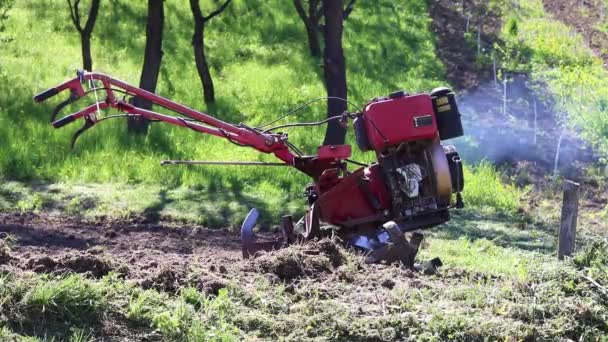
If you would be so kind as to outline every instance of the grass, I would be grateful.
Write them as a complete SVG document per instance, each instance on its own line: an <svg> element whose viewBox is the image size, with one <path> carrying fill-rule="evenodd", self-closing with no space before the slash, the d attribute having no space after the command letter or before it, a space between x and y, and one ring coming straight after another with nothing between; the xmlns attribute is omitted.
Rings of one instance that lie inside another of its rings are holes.
<svg viewBox="0 0 608 342"><path fill-rule="evenodd" d="M601 59L595 55L585 43L585 39L572 28L552 18L544 12L541 0L519 0L519 6L503 9L508 19L501 36L505 46L500 47L503 52L503 64L508 71L525 72L530 74L533 81L549 95L558 116L559 125L567 129L574 129L579 131L582 138L597 149L604 161L608 151L608 91L608 74Z"/></svg>

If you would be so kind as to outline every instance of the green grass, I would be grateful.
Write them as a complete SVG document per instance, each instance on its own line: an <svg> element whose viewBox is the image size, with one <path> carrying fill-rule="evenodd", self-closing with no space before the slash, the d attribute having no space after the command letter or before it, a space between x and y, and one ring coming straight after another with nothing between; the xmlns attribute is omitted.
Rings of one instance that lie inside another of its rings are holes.
<svg viewBox="0 0 608 342"><path fill-rule="evenodd" d="M513 184L505 183L503 179L506 178L489 162L485 161L481 161L478 165L465 167L464 172L465 185L463 195L467 204L476 207L490 207L506 214L514 214L519 207L522 194L522 191Z"/></svg>
<svg viewBox="0 0 608 342"><path fill-rule="evenodd" d="M145 219L149 222L166 222L170 223L189 222L212 228L227 228L236 230L251 207L259 207L262 213L260 223L267 228L277 225L281 214L303 215L304 206L297 202L290 202L287 194L266 181L246 185L244 190L236 188L224 188L220 185L184 185L172 187L155 184L138 183L134 184L116 183L106 183L96 184L65 181L56 183L5 181L0 184L0 210L45 213L58 216L66 214L92 220L98 218L113 220ZM523 192L513 185L504 182L505 177L488 162L483 162L476 166L465 167L465 190L463 194L466 205L481 209L490 216L497 214L504 215L516 219ZM262 194L256 193L255 189L260 189Z"/></svg>
<svg viewBox="0 0 608 342"><path fill-rule="evenodd" d="M604 160L608 153L608 75L601 59L593 54L582 35L577 33L574 29L552 18L544 12L542 2L538 0L519 0L519 6L504 9L510 25L505 25L501 37L505 42L501 48L504 53L503 63L508 71L523 71L529 73L537 86L546 92L554 103L554 109L558 116L558 122L563 127L578 130L582 138L599 151ZM516 26L516 30L508 29Z"/></svg>

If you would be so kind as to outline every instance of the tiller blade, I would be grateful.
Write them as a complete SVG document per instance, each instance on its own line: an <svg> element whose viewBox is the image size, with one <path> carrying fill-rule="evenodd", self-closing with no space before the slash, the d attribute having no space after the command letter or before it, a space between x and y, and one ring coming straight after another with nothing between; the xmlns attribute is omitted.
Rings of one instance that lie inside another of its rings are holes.
<svg viewBox="0 0 608 342"><path fill-rule="evenodd" d="M419 233L413 233L408 240L398 225L393 220L382 225L383 231L375 234L371 239L369 235L357 234L350 240L352 246L360 247L369 252L366 262L371 263L385 262L387 263L400 262L413 269L415 259L424 236ZM324 236L324 231L320 229L319 214L317 207L313 204L304 216L305 228L303 233L295 234L292 216L283 216L281 222L281 230L285 236L271 241L259 241L253 230L259 217L259 211L253 207L243 222L241 229L242 252L245 259L255 256L258 251L270 251L282 248L299 241L306 241Z"/></svg>
<svg viewBox="0 0 608 342"><path fill-rule="evenodd" d="M252 208L243 222L241 229L241 237L243 257L246 259L253 256L260 251L269 251L278 249L286 246L296 241L296 238L294 233L292 217L289 215L283 217L281 223L281 229L285 237L269 241L257 241L258 238L253 231L259 217L259 212L256 208Z"/></svg>
<svg viewBox="0 0 608 342"><path fill-rule="evenodd" d="M281 222L281 230L284 236L277 239L269 241L258 241L258 238L253 231L259 217L259 211L255 208L251 209L243 222L241 229L241 237L243 257L248 258L253 256L260 251L269 251L278 249L292 244L298 241L304 241L321 237L324 235L320 227L319 212L318 208L313 204L308 210L303 219L305 226L304 232L298 233L294 232L294 225L292 215L283 216Z"/></svg>
<svg viewBox="0 0 608 342"><path fill-rule="evenodd" d="M382 238L383 242L380 246L372 248L371 251L366 260L369 263L385 262L387 263L400 262L408 267L413 268L415 259L424 236L419 233L413 233L409 241L406 239L405 234L394 221L388 221L383 226L387 236Z"/></svg>

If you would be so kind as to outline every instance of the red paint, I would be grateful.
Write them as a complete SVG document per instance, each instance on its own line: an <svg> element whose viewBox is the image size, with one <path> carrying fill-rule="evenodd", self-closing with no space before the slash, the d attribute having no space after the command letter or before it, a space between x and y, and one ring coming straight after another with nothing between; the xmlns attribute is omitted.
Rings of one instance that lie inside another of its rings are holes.
<svg viewBox="0 0 608 342"><path fill-rule="evenodd" d="M435 138L437 134L437 125L431 98L428 94L421 94L420 95L406 96L394 99L383 99L369 103L365 108L363 116L368 137L371 148L377 151L381 151L390 146L398 145L401 142ZM432 116L432 122L429 126L415 127L414 122L414 117Z"/></svg>
<svg viewBox="0 0 608 342"><path fill-rule="evenodd" d="M327 145L318 147L317 155L319 159L346 159L350 157L352 153L350 145Z"/></svg>
<svg viewBox="0 0 608 342"><path fill-rule="evenodd" d="M317 202L320 208L322 220L331 224L340 225L350 221L363 219L376 216L381 213L386 209L390 209L391 200L380 172L380 167L377 163L368 167L359 169L345 177L321 195ZM361 184L367 178L368 195ZM375 209L374 205L374 200L378 205Z"/></svg>

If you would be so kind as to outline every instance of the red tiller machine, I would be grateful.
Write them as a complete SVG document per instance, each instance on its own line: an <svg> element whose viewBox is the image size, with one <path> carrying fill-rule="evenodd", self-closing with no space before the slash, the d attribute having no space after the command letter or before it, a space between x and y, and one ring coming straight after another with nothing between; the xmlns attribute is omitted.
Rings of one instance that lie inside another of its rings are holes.
<svg viewBox="0 0 608 342"><path fill-rule="evenodd" d="M100 73L78 71L77 77L34 96L35 102L42 102L67 89L71 94L53 110L51 122L57 129L79 119L84 119L84 126L77 131L72 140L72 146L80 134L103 120L119 117L142 117L152 121L160 121L224 138L239 146L253 148L261 152L274 154L281 163L245 162L165 161L161 164L215 164L230 165L291 166L310 176L312 181L305 191L309 207L303 219L303 229L295 231L292 216L283 216L281 226L285 236L277 241L258 242L253 232L259 213L255 208L251 210L242 225L241 232L244 257L253 256L257 251L273 249L304 239L318 238L333 232L348 244L369 251L369 261L401 261L411 266L422 238L418 230L435 226L449 220L449 208L464 206L460 194L464 184L461 160L454 146L442 146L442 141L464 135L453 92L446 88L435 89L429 94L410 95L402 91L373 99L359 112L346 112L339 116L312 123L294 123L267 127L279 120L255 128L245 124L231 124ZM349 119L355 119L353 124L357 145L363 151L374 151L378 161L368 165L351 160L351 145L319 146L316 155L304 155L288 139L288 135L279 129L290 127L321 125L335 119L346 124ZM56 116L63 107L91 93L95 93L95 103L81 110L56 120ZM166 115L134 106L126 97L138 96L176 114ZM102 110L112 107L125 114L100 116ZM359 168L353 171L347 169L347 164L356 164ZM333 227L322 229L321 221Z"/></svg>

